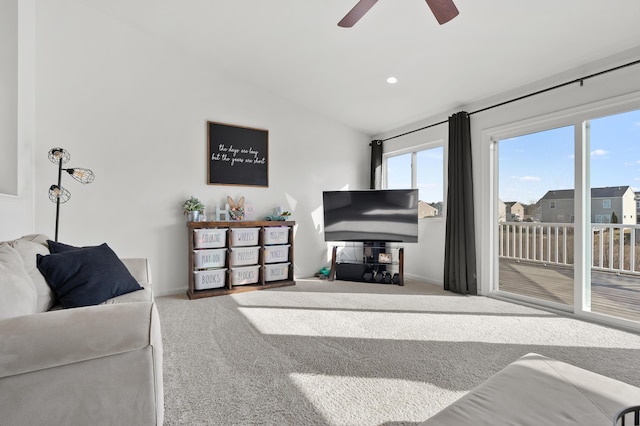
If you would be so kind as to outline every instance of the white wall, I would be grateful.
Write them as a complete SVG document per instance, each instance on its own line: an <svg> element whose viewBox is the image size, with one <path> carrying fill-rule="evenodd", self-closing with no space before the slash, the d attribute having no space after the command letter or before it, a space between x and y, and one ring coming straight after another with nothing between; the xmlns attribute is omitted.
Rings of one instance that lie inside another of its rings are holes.
<svg viewBox="0 0 640 426"><path fill-rule="evenodd" d="M355 188L368 186L369 137L219 72L215 63L204 62L162 40L70 0L38 1L37 15L36 133L37 151L35 162L35 230L54 236L55 206L46 196L48 187L57 180L56 167L45 157L50 147L61 146L71 153L70 166L91 168L97 176L92 184L84 186L63 175L63 184L73 195L61 208L59 241L77 245L88 245L106 242L122 257L145 256L151 260L155 285L161 294L187 290L187 234L180 204L191 195L199 197L210 209L230 195L235 199L242 195L254 207L257 219L269 214L278 205L292 211L297 224L295 239L295 272L298 277L311 276L327 262L327 252L321 228L321 192L326 189ZM206 185L207 164L206 126L208 120L269 130L269 188Z"/></svg>
<svg viewBox="0 0 640 426"><path fill-rule="evenodd" d="M18 2L14 0L0 0L0 153L0 193L17 195L17 145L18 63Z"/></svg>
<svg viewBox="0 0 640 426"><path fill-rule="evenodd" d="M492 214L493 168L491 160L491 136L504 129L542 120L542 116L568 114L569 109L587 108L594 103L606 103L613 99L640 91L640 64L583 81L584 85L575 84L479 113L471 116L471 124L474 182L475 214L479 286L481 292L487 295L491 288L493 256L491 241L495 220ZM474 104L462 105L455 111L445 111L440 114L375 137L383 139L445 120L453 113L464 110L470 112L492 105L634 61L640 59L640 46L581 67L497 96ZM420 243L415 247L408 248L406 267L408 275L417 275L442 284L443 275L445 221L424 221L420 225ZM448 125L444 124L387 142L386 147L396 149L397 145L414 146L440 138L448 141ZM608 113L614 113L615 108Z"/></svg>
<svg viewBox="0 0 640 426"><path fill-rule="evenodd" d="M0 61L0 123L0 147L2 154L0 161L0 179L2 183L0 193L0 240L10 239L18 235L24 235L33 232L33 174L34 124L35 120L34 105L35 39L35 0L21 0L17 2L1 0L0 5L0 28L1 38L5 37L5 31L9 30L14 34L8 37L12 46L19 45L17 56L10 55L13 59L6 62L4 56ZM13 23L4 20L12 17ZM1 40L3 44L9 41Z"/></svg>

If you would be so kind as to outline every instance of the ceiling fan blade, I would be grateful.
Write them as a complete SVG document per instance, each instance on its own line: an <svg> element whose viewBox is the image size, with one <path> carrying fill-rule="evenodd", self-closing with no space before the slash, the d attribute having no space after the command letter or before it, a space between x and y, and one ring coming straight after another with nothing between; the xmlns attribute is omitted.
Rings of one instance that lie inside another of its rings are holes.
<svg viewBox="0 0 640 426"><path fill-rule="evenodd" d="M425 0L440 25L446 23L456 17L459 13L458 9L453 2L453 0Z"/></svg>
<svg viewBox="0 0 640 426"><path fill-rule="evenodd" d="M376 4L378 0L359 0L357 4L350 10L338 24L338 26L348 28L354 25Z"/></svg>

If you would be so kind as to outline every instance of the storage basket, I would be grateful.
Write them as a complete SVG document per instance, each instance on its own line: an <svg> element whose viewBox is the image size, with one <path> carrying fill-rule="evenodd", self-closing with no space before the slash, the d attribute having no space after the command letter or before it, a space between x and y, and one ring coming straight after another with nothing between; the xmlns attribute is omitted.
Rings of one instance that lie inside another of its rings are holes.
<svg viewBox="0 0 640 426"><path fill-rule="evenodd" d="M226 279L226 268L219 269L215 269L199 271L194 271L194 288L197 290L202 290L216 288L221 288L225 286Z"/></svg>
<svg viewBox="0 0 640 426"><path fill-rule="evenodd" d="M241 285L252 284L259 282L259 273L260 265L253 265L255 266L235 267L231 269L231 284L235 286Z"/></svg>
<svg viewBox="0 0 640 426"><path fill-rule="evenodd" d="M226 255L227 249L223 248L221 249L211 249L195 250L193 251L194 255L193 260L194 268L199 269L225 267Z"/></svg>
<svg viewBox="0 0 640 426"><path fill-rule="evenodd" d="M259 258L259 253L260 247L232 247L230 254L230 265L234 266L253 265L258 264Z"/></svg>
<svg viewBox="0 0 640 426"><path fill-rule="evenodd" d="M289 249L290 245L269 246L264 247L264 263L276 263L285 262L289 260Z"/></svg>
<svg viewBox="0 0 640 426"><path fill-rule="evenodd" d="M231 228L231 246L239 247L244 246L254 246L258 245L258 240L259 228Z"/></svg>
<svg viewBox="0 0 640 426"><path fill-rule="evenodd" d="M215 228L211 229L193 229L194 245L195 248L217 248L226 246L226 236L227 228Z"/></svg>
<svg viewBox="0 0 640 426"><path fill-rule="evenodd" d="M287 244L289 239L289 227L285 226L278 227L264 227L264 245L281 244Z"/></svg>
<svg viewBox="0 0 640 426"><path fill-rule="evenodd" d="M265 265L264 267L265 269L265 282L284 280L289 279L288 274L290 262L285 263Z"/></svg>

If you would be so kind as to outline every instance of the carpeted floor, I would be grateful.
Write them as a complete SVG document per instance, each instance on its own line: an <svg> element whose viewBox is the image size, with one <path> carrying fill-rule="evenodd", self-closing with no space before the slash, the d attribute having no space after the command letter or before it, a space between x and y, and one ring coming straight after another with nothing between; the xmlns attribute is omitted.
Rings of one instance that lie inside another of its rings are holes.
<svg viewBox="0 0 640 426"><path fill-rule="evenodd" d="M429 417L522 355L534 351L640 387L640 336L630 333L490 298L453 295L429 284L409 281L404 287L389 285L299 279L296 286L194 300L181 296L157 297L164 343L165 425L414 425Z"/></svg>

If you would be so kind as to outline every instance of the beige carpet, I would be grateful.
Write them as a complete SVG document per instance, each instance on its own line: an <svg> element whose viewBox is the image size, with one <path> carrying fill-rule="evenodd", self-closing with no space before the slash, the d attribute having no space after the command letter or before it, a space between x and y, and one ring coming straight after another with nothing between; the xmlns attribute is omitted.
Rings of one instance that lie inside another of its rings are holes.
<svg viewBox="0 0 640 426"><path fill-rule="evenodd" d="M298 280L297 286L188 301L186 296L157 297L164 339L165 425L414 425L431 416L508 364L526 353L535 352L640 386L640 336L522 306L488 298L455 295L425 283L409 282L404 287L378 284Z"/></svg>

